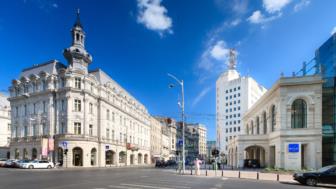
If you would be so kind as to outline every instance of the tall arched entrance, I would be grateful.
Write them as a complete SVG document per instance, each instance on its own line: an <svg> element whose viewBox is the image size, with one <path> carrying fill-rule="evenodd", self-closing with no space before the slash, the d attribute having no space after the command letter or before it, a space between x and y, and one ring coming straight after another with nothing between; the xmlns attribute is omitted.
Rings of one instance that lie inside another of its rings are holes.
<svg viewBox="0 0 336 189"><path fill-rule="evenodd" d="M133 165L134 163L134 154L131 154L130 157L130 164Z"/></svg>
<svg viewBox="0 0 336 189"><path fill-rule="evenodd" d="M91 157L90 162L91 166L93 166L97 165L96 161L97 163L97 152L96 148L92 148L91 153Z"/></svg>
<svg viewBox="0 0 336 189"><path fill-rule="evenodd" d="M138 164L142 164L143 162L142 158L142 154L140 152L138 155Z"/></svg>
<svg viewBox="0 0 336 189"><path fill-rule="evenodd" d="M109 150L105 152L105 157L106 165L110 165L114 164L114 160L115 152L111 151L113 150Z"/></svg>
<svg viewBox="0 0 336 189"><path fill-rule="evenodd" d="M259 164L260 167L265 167L266 165L265 159L266 155L265 149L263 147L254 145L255 146L250 146L245 148L245 155L244 160L245 158L244 164L245 168L247 166L251 166L251 163L255 164ZM254 164L253 166L255 166Z"/></svg>
<svg viewBox="0 0 336 189"><path fill-rule="evenodd" d="M144 157L144 163L147 164L148 164L148 154L145 154Z"/></svg>
<svg viewBox="0 0 336 189"><path fill-rule="evenodd" d="M73 149L73 166L83 166L83 150L81 148L77 147L76 147L74 148Z"/></svg>
<svg viewBox="0 0 336 189"><path fill-rule="evenodd" d="M34 148L32 150L32 155L31 159L33 160L37 159L37 150L38 149Z"/></svg>

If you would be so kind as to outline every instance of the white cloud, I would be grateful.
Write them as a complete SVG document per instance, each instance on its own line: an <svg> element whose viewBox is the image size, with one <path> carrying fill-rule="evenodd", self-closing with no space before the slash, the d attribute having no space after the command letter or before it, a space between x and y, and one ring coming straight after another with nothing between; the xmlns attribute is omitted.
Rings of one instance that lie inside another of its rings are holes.
<svg viewBox="0 0 336 189"><path fill-rule="evenodd" d="M257 10L258 11L254 11L250 17L249 16L247 20L252 23L256 24L261 23L263 22L264 18L263 13L262 15L261 11Z"/></svg>
<svg viewBox="0 0 336 189"><path fill-rule="evenodd" d="M138 17L137 19L138 23L144 24L146 28L151 29L149 30L157 31L161 35L165 32L172 33L172 28L171 30L172 24L172 20L171 18L167 16L167 10L164 6L160 5L162 0L138 0Z"/></svg>
<svg viewBox="0 0 336 189"><path fill-rule="evenodd" d="M222 40L219 41L214 45L210 51L210 53L211 57L217 60L221 61L225 61L227 58L229 53L229 49L225 47L227 46L226 45L224 41Z"/></svg>
<svg viewBox="0 0 336 189"><path fill-rule="evenodd" d="M53 3L52 5L54 8L58 8L58 4L57 3Z"/></svg>
<svg viewBox="0 0 336 189"><path fill-rule="evenodd" d="M332 36L335 32L336 34L336 26L332 29L331 34Z"/></svg>
<svg viewBox="0 0 336 189"><path fill-rule="evenodd" d="M273 13L281 11L283 8L291 2L291 0L263 0L263 5L265 9L268 13Z"/></svg>
<svg viewBox="0 0 336 189"><path fill-rule="evenodd" d="M256 10L258 11L254 11L251 16L247 18L247 21L251 22L249 23L258 24L263 24L267 22L269 22L281 17L283 13L279 12L277 14L267 17L266 17L262 14L260 10Z"/></svg>
<svg viewBox="0 0 336 189"><path fill-rule="evenodd" d="M310 0L302 0L294 6L294 10L295 12L299 11L305 7L309 6L310 4Z"/></svg>
<svg viewBox="0 0 336 189"><path fill-rule="evenodd" d="M199 103L203 98L204 96L210 92L211 88L212 87L207 87L203 89L195 98L192 103L192 107L193 107Z"/></svg>
<svg viewBox="0 0 336 189"><path fill-rule="evenodd" d="M236 26L240 24L241 23L241 19L239 18L236 19L230 22L231 27L232 26Z"/></svg>

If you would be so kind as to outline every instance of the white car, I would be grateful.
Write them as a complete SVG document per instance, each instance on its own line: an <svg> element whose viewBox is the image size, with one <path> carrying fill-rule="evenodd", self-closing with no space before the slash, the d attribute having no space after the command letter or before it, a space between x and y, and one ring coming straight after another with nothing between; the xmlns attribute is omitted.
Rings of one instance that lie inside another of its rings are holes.
<svg viewBox="0 0 336 189"><path fill-rule="evenodd" d="M23 163L22 166L21 164L22 168L32 169L37 168L43 168L50 169L54 167L54 166L53 162L50 162L46 160L35 160L27 163Z"/></svg>

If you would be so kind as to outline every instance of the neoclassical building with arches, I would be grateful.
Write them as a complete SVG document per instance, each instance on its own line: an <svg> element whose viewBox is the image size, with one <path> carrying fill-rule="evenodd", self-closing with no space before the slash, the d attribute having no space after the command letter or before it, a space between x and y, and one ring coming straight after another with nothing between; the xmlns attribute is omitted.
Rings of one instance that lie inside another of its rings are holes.
<svg viewBox="0 0 336 189"><path fill-rule="evenodd" d="M322 78L318 75L311 76L291 77L282 77L273 85L271 89L262 96L243 116L243 133L229 141L229 146L227 158L229 165L236 167L243 167L245 159L257 159L262 167L269 167L282 168L291 170L306 169L316 169L321 167L322 157Z"/></svg>
<svg viewBox="0 0 336 189"><path fill-rule="evenodd" d="M150 115L145 106L131 95L107 74L99 69L89 71L88 67L92 61L92 57L85 49L85 33L77 14L77 19L71 31L72 39L72 45L64 50L63 55L69 64L65 65L55 59L23 70L18 78L13 80L9 89L10 93L9 101L12 109L11 116L11 128L10 155L12 159L47 159L56 163L58 162L65 167L93 167L116 166L143 165L150 163Z"/></svg>

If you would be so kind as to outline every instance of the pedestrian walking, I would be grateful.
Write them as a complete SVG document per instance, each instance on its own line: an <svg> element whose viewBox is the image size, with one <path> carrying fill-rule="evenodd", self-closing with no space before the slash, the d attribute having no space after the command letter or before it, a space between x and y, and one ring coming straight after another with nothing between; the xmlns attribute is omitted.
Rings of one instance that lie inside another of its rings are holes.
<svg viewBox="0 0 336 189"><path fill-rule="evenodd" d="M195 175L198 176L200 175L200 169L201 159L200 161L197 157L195 161L194 160L195 170Z"/></svg>

